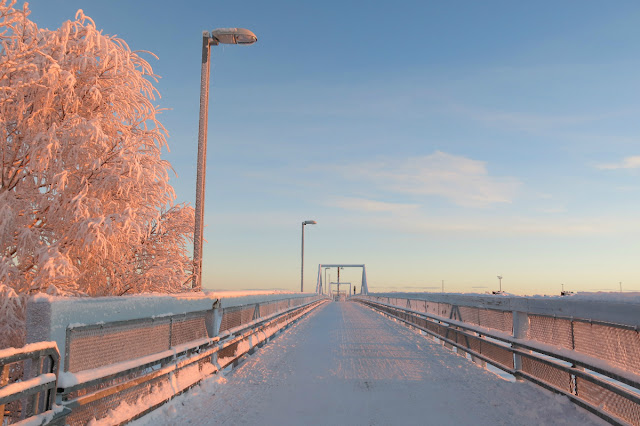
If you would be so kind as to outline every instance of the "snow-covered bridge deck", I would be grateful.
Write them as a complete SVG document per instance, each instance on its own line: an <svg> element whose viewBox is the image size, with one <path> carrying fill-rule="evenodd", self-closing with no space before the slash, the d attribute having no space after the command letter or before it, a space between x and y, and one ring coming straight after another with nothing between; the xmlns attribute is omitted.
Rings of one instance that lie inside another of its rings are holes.
<svg viewBox="0 0 640 426"><path fill-rule="evenodd" d="M455 354L429 339L357 303L327 303L258 351L227 376L212 376L197 387L134 423L138 425L164 425L187 424L195 425L234 424L293 425L340 424L360 425L391 424L475 425L606 424L601 419L579 408L567 399L525 382L509 382Z"/></svg>

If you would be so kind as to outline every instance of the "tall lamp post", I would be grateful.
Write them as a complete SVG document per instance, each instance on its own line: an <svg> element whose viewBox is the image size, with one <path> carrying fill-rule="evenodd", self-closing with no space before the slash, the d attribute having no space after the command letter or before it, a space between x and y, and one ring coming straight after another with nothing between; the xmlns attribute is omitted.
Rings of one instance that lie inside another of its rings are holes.
<svg viewBox="0 0 640 426"><path fill-rule="evenodd" d="M202 283L202 260L204 207L206 164L207 132L209 95L210 67L210 59L211 47L220 44L236 44L247 45L255 43L257 39L254 33L246 29L238 28L225 28L203 32L201 75L200 108L198 138L197 169L194 240L193 259L194 270L193 272L192 289L201 291Z"/></svg>
<svg viewBox="0 0 640 426"><path fill-rule="evenodd" d="M303 222L302 223L302 229L301 250L301 293L305 292L304 291L303 282L304 260L304 229L305 225L314 225L318 223L314 220L307 220Z"/></svg>

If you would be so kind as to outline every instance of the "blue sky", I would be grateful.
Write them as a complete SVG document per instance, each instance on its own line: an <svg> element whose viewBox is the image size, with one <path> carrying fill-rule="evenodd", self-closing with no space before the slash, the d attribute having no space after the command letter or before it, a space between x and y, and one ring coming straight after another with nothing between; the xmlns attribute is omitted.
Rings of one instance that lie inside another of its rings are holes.
<svg viewBox="0 0 640 426"><path fill-rule="evenodd" d="M301 221L316 219L319 225L305 227L305 287L314 288L318 263L366 263L369 285L374 290L437 289L444 279L446 291L481 292L495 289L502 273L504 290L520 294L558 293L562 282L567 290L588 291L626 289L640 289L637 258L640 254L640 61L636 52L640 41L640 6L637 2L555 1L522 2L498 1L303 2L299 1L206 2L37 0L30 3L32 19L42 27L55 28L82 8L106 34L117 34L134 49L154 52L160 60L149 59L160 79L162 119L170 134L168 158L178 175L172 181L180 201L194 202L200 70L201 31L221 27L246 27L258 34L257 45L214 47L211 80L203 285L214 289L299 288ZM340 278L360 284L359 272L346 270Z"/></svg>

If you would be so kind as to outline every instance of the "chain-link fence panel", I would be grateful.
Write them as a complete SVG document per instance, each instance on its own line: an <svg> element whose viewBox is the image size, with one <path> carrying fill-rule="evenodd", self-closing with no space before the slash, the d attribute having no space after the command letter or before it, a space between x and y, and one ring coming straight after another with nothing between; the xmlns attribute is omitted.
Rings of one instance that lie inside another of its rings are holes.
<svg viewBox="0 0 640 426"><path fill-rule="evenodd" d="M183 318L173 318L171 324L171 346L179 345L200 339L208 337L205 320L205 313L197 313L199 314L186 316Z"/></svg>
<svg viewBox="0 0 640 426"><path fill-rule="evenodd" d="M601 409L634 425L640 425L640 405L618 394L581 377L577 377L577 395L591 404Z"/></svg>
<svg viewBox="0 0 640 426"><path fill-rule="evenodd" d="M478 309L478 325L488 328L494 329L512 334L513 322L512 312L508 311L502 311L490 309Z"/></svg>
<svg viewBox="0 0 640 426"><path fill-rule="evenodd" d="M170 318L164 318L156 320L148 320L132 321L122 324L72 328L68 329L67 346L67 355L65 359L65 371L76 372L95 368L145 356L169 349L170 345Z"/></svg>
<svg viewBox="0 0 640 426"><path fill-rule="evenodd" d="M579 321L574 321L574 332L575 350L581 353L605 360L638 374L640 373L640 335L638 331L634 330L599 324L595 324Z"/></svg>
<svg viewBox="0 0 640 426"><path fill-rule="evenodd" d="M256 307L255 305L249 305L245 306L224 308L220 328L220 332L226 331L250 322L253 320Z"/></svg>
<svg viewBox="0 0 640 426"><path fill-rule="evenodd" d="M529 325L528 338L544 343L569 349L573 349L572 325L570 320L545 316L535 315L529 315Z"/></svg>
<svg viewBox="0 0 640 426"><path fill-rule="evenodd" d="M573 390L571 388L572 382L572 377L570 373L566 371L535 359L523 355L521 358L522 362L522 371L534 377L559 389L569 393Z"/></svg>
<svg viewBox="0 0 640 426"><path fill-rule="evenodd" d="M513 354L510 349L500 345L488 342L483 340L481 343L481 351L480 353L495 362L505 367L510 370L513 370L514 366L514 361Z"/></svg>
<svg viewBox="0 0 640 426"><path fill-rule="evenodd" d="M475 307L458 306L459 317L460 316L459 320L466 323L478 325L480 324L479 319L479 313L480 309Z"/></svg>

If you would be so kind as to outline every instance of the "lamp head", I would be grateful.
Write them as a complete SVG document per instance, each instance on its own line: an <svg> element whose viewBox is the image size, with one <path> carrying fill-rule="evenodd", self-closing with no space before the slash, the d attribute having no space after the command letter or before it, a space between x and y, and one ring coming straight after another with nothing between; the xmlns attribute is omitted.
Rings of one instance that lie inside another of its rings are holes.
<svg viewBox="0 0 640 426"><path fill-rule="evenodd" d="M249 45L257 42L257 36L251 31L247 29L241 28L219 28L211 31L211 37L219 43L226 44L236 44Z"/></svg>
<svg viewBox="0 0 640 426"><path fill-rule="evenodd" d="M302 223L304 225L308 225L312 224L314 225L318 223L314 220L307 220Z"/></svg>

